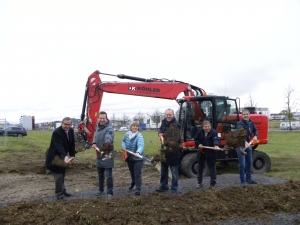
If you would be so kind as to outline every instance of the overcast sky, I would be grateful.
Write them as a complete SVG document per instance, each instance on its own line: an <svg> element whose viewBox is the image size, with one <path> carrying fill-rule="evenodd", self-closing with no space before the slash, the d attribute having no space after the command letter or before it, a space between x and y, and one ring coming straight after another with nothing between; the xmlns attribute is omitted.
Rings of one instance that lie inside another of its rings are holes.
<svg viewBox="0 0 300 225"><path fill-rule="evenodd" d="M66 116L80 118L84 96L85 86L88 76L96 70L112 74L123 74L145 78L163 78L180 80L202 88L207 92L241 99L241 106L248 102L250 93L259 107L268 107L273 114L281 111L285 105L284 93L289 84L295 89L295 99L299 97L300 83L300 0L294 0L211 0L207 1L197 0L150 0L94 0L48 0L0 0L0 72L1 76L0 89L0 119L5 119L11 123L16 123L22 115L35 116L36 122L59 120ZM125 114L133 116L138 112L151 114L156 110L164 111L168 107L177 109L176 101L104 93L101 110L107 111L110 117L113 112L118 118ZM114 77L100 76L103 81L124 81Z"/></svg>

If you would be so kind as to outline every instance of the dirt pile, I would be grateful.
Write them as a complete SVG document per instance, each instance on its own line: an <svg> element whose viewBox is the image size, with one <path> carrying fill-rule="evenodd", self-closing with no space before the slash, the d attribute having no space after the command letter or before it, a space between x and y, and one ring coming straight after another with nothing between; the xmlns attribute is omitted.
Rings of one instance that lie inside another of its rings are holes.
<svg viewBox="0 0 300 225"><path fill-rule="evenodd" d="M37 152L7 152L6 160L0 162L0 196L1 202L11 202L6 206L2 205L0 209L0 224L215 224L235 217L256 218L260 221L267 222L267 215L280 212L300 212L300 182L288 182L283 184L267 185L256 185L245 188L241 187L235 187L207 190L190 191L180 195L173 196L166 193L158 193L154 192L137 197L132 196L116 197L112 201L102 197L86 199L72 199L64 202L50 201L45 201L45 196L53 196L53 176L45 175L40 161L41 153ZM97 172L93 161L82 161L78 158L66 176L67 180L67 187L73 190L83 191L97 188ZM119 163L115 170L115 179L116 187L128 187L130 180L128 170L125 163ZM143 185L159 184L158 171L150 167L143 167ZM23 159L18 163L14 163L15 156ZM12 201L19 201L12 205ZM32 198L38 199L32 202ZM121 173L117 171L127 171ZM183 183L184 178L180 178Z"/></svg>

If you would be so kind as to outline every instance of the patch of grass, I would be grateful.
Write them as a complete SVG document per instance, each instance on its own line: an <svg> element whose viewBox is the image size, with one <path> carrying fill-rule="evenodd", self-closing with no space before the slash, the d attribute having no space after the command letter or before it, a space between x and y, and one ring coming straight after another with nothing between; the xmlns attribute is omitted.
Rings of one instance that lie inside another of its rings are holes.
<svg viewBox="0 0 300 225"><path fill-rule="evenodd" d="M300 145L299 140L300 132L269 132L268 138L270 142L266 145L260 145L257 149L268 154L271 159L271 171L265 175L276 177L285 178L291 180L300 180L300 169L299 165L300 157ZM7 157L5 151L9 150L18 151L38 151L45 152L49 146L52 133L52 131L28 131L28 136L21 138L11 137L7 137L7 143L6 148L0 148L0 159L4 159ZM141 131L144 138L145 146L145 152L146 156L153 156L158 153L160 147L160 143L158 140L157 132L153 131ZM115 137L114 144L116 152L121 152L121 145L125 132L115 132ZM91 149L77 154L78 157L84 160L95 160L95 151ZM3 146L4 141L4 137L0 137L0 146ZM228 171L228 168L219 168L223 170ZM232 171L236 172L236 167ZM123 162L115 162L118 163L125 163Z"/></svg>
<svg viewBox="0 0 300 225"><path fill-rule="evenodd" d="M258 146L258 149L268 154L271 159L271 168L270 172L265 175L276 177L285 178L292 180L300 180L300 166L299 168L300 153L299 132L269 132L268 138L270 142L266 145L262 145Z"/></svg>
<svg viewBox="0 0 300 225"><path fill-rule="evenodd" d="M21 151L25 151L23 150L29 151L34 150L34 151L38 150L43 151L45 152L48 147L49 146L52 133L52 131L27 131L28 135L21 138L19 138L11 136L6 137L7 139L6 144L6 148L3 148L5 139L5 137L1 136L0 139L0 147L1 145L0 152L2 152L8 150Z"/></svg>
<svg viewBox="0 0 300 225"><path fill-rule="evenodd" d="M281 121L269 121L269 129L276 130L274 129L279 129Z"/></svg>

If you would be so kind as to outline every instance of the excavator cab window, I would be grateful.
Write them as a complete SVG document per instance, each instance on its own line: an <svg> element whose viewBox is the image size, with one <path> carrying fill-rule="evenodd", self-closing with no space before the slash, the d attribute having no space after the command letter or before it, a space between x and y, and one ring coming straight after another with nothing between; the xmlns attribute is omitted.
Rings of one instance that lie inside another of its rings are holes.
<svg viewBox="0 0 300 225"><path fill-rule="evenodd" d="M204 120L206 120L210 121L211 124L213 124L213 113L214 115L213 110L213 104L211 100L206 100L202 101L199 101L199 106L204 113L204 117L202 117L204 118L199 117L200 125L201 125ZM201 118L201 121L200 119Z"/></svg>
<svg viewBox="0 0 300 225"><path fill-rule="evenodd" d="M206 96L204 97L197 97L190 101L183 101L179 103L181 103L179 115L179 122L182 127L182 132L181 137L183 141L193 140L198 128L202 126L202 122L205 120L209 120L213 128L218 132L220 137L225 139L230 137L232 133L236 129L236 125L239 119L236 101L235 99L228 99L227 97L211 96Z"/></svg>
<svg viewBox="0 0 300 225"><path fill-rule="evenodd" d="M221 137L225 139L230 137L232 132L236 131L236 125L239 119L238 114L235 112L239 111L237 109L236 102L234 99L222 98L216 98L214 102L215 110L215 122L214 127Z"/></svg>
<svg viewBox="0 0 300 225"><path fill-rule="evenodd" d="M187 140L193 140L195 134L197 130L196 126L195 117L195 109L193 105L189 102L186 102L182 103L179 116L179 121L183 129L182 130L182 139Z"/></svg>

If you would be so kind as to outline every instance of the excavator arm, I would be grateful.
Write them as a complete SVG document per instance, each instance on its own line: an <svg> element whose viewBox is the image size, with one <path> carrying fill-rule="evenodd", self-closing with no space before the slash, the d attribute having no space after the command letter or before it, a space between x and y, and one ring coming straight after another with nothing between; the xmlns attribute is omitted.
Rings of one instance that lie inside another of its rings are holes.
<svg viewBox="0 0 300 225"><path fill-rule="evenodd" d="M180 81L164 79L157 79L155 78L147 79L129 76L122 74L115 75L103 73L97 70L89 76L86 85L86 86L81 116L81 122L79 123L78 130L77 140L87 149L91 147L96 129L98 113L99 113L104 92L110 93L130 95L148 97L166 99L175 100L181 92L186 96L200 96L205 94L204 90L200 88ZM117 77L120 79L126 79L136 81L134 82L114 82L116 81L104 82L101 81L100 74Z"/></svg>

